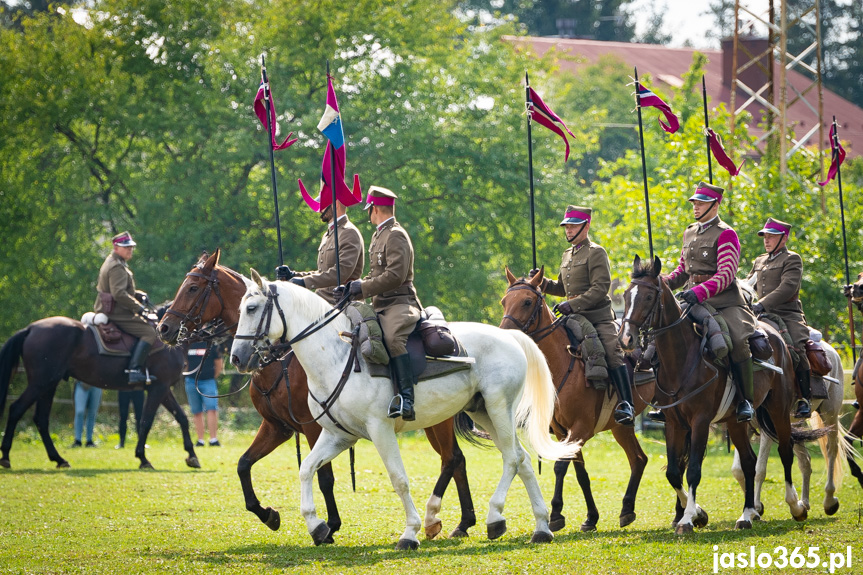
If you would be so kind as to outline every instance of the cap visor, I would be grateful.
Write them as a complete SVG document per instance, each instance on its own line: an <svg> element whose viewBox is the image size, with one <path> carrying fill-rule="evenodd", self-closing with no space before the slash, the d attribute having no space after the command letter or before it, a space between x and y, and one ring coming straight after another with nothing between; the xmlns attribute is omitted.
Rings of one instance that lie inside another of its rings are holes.
<svg viewBox="0 0 863 575"><path fill-rule="evenodd" d="M576 225L585 223L587 221L586 219L570 218L565 218L559 225L561 226L569 224L572 224Z"/></svg>
<svg viewBox="0 0 863 575"><path fill-rule="evenodd" d="M717 201L717 199L700 193L697 193L688 199L688 201L695 201L710 202Z"/></svg>
<svg viewBox="0 0 863 575"><path fill-rule="evenodd" d="M760 237L766 234L777 235L784 235L785 232L773 229L769 229L765 228L758 231L757 233Z"/></svg>

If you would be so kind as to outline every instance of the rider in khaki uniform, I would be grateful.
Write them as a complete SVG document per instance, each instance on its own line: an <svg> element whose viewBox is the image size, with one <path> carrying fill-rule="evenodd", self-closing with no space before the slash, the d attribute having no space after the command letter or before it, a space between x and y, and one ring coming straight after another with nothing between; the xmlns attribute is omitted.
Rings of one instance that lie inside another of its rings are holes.
<svg viewBox="0 0 863 575"><path fill-rule="evenodd" d="M756 259L747 279L756 290L758 302L752 307L756 314L766 312L778 315L785 322L800 359L795 372L802 397L798 402L795 417L808 418L811 414L810 367L806 353L806 344L810 337L799 296L802 274L802 260L799 254L788 250L786 245L792 225L773 218L769 218L758 234L763 237L766 252Z"/></svg>
<svg viewBox="0 0 863 575"><path fill-rule="evenodd" d="M395 218L395 206L396 194L385 188L373 186L368 191L366 208L371 222L377 226L369 247L370 272L365 278L351 282L335 290L335 297L339 298L344 291L348 291L353 299L363 299L371 297L373 306L378 315L385 343L391 358L390 362L400 392L389 405L389 418L401 417L406 421L414 421L413 389L418 376L413 371L406 345L407 340L420 318L422 309L413 285L414 267L414 250L408 234Z"/></svg>
<svg viewBox="0 0 863 575"><path fill-rule="evenodd" d="M157 337L155 329L145 318L147 310L144 304L148 302L146 293L136 290L133 274L126 263L132 257L135 244L129 232L123 232L112 237L113 251L107 257L101 267L97 283L98 294L94 306L95 313L103 313L122 330L139 339L132 352L128 368L130 385L137 385L145 383L147 378L142 370L151 348Z"/></svg>
<svg viewBox="0 0 863 575"><path fill-rule="evenodd" d="M566 238L573 245L563 253L558 281L544 279L540 287L544 293L557 296L564 296L568 299L555 307L563 315L580 314L593 324L606 353L610 377L620 400L614 412L615 422L625 425L633 425L634 413L630 380L619 341L609 294L611 279L609 259L605 249L588 238L592 209L571 205L566 208L565 216L560 225L564 227ZM530 278L540 271L535 269L530 271Z"/></svg>
<svg viewBox="0 0 863 575"><path fill-rule="evenodd" d="M323 236L318 250L317 271L294 272L286 266L280 266L276 268L277 279L291 282L310 289L315 289L316 293L332 305L336 302L333 292L337 285L336 252L332 203L321 211L321 220L329 226ZM364 240L356 226L348 220L345 206L337 200L336 208L338 227L338 250L339 272L343 281L352 281L361 277L364 265Z"/></svg>
<svg viewBox="0 0 863 575"><path fill-rule="evenodd" d="M724 189L701 181L694 195L688 199L692 204L696 222L688 226L683 235L683 246L678 268L664 278L671 289L686 287L681 298L689 304L707 303L713 306L727 322L733 348L729 363L729 368L743 398L738 403L736 413L739 422L749 421L753 414L753 363L748 341L755 332L756 319L747 305L735 276L739 267L740 245L736 232L718 217L718 213Z"/></svg>

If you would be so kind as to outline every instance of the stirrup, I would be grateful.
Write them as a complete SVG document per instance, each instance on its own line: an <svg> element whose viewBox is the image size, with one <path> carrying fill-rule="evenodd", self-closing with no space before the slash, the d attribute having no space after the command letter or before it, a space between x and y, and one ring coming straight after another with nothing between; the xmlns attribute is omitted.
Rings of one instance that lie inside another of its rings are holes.
<svg viewBox="0 0 863 575"><path fill-rule="evenodd" d="M128 385L149 385L157 379L150 375L148 370L141 371L140 369L132 370L128 369L124 371L128 374Z"/></svg>
<svg viewBox="0 0 863 575"><path fill-rule="evenodd" d="M811 415L811 405L808 399L802 397L797 403L797 407L793 417L803 419L808 419Z"/></svg>
<svg viewBox="0 0 863 575"><path fill-rule="evenodd" d="M397 418L401 416L403 412L404 404L404 400L402 394L396 394L391 401L388 411L388 418Z"/></svg>
<svg viewBox="0 0 863 575"><path fill-rule="evenodd" d="M748 400L744 399L738 403L736 411L737 421L740 423L747 422L751 420L753 415L753 409L751 404Z"/></svg>
<svg viewBox="0 0 863 575"><path fill-rule="evenodd" d="M628 402L622 400L616 407L613 414L616 422L621 425L628 426L634 425L634 410Z"/></svg>
<svg viewBox="0 0 863 575"><path fill-rule="evenodd" d="M659 423L666 423L666 418L665 414L662 410L656 409L658 410L652 410L647 413L647 417L652 421Z"/></svg>

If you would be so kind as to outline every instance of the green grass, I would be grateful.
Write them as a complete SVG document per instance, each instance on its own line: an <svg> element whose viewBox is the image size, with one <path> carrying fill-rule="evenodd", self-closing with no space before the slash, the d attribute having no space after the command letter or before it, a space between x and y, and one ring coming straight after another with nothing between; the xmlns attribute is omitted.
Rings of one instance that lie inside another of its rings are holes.
<svg viewBox="0 0 863 575"><path fill-rule="evenodd" d="M608 433L590 441L584 451L601 517L598 534L582 534L577 530L586 510L573 473L566 480L566 526L549 546L528 544L534 525L523 486L516 479L506 505L509 532L495 543L486 540L484 524L489 498L499 478L500 460L496 451L465 448L479 523L467 540L424 540L417 552L396 552L392 547L404 528L404 514L372 444L363 441L357 447L357 493L351 493L347 455L335 460L336 494L344 524L334 546L314 547L299 513L297 467L293 440L253 467L253 480L261 503L281 510L282 528L274 533L245 510L235 462L254 437L251 432L224 433L222 448L198 448L203 469L193 471L185 466L177 434L162 431L154 436L148 454L157 471L138 471L132 448L116 451L108 440L96 449L68 449L71 439L63 431L58 444L73 469L58 470L47 460L41 443L27 431L18 436L11 452L12 469L0 471L0 573L269 573L273 570L302 573L712 573L714 545L722 552L772 552L775 547L819 546L821 556L853 546L854 566L838 573L859 573L863 560L863 491L850 476L838 493L842 506L834 518L823 514L823 460L815 454L810 518L801 524L793 521L783 500L782 468L776 456L770 461L764 499L767 509L765 520L746 532L732 529L742 507L742 494L730 474L731 458L719 436L710 446L698 499L710 516L710 525L687 538L676 537L668 526L673 516L673 494L664 477L664 446L655 438L641 441L651 458L637 499L638 521L622 530L617 525L620 503L629 474L625 456ZM402 454L411 479L412 494L421 514L438 474L439 459L421 436L402 438ZM456 526L460 512L453 484L443 501L444 536ZM544 463L540 482L548 503L553 490L552 465ZM319 515L324 516L322 497L316 493ZM813 572L787 567L793 573Z"/></svg>

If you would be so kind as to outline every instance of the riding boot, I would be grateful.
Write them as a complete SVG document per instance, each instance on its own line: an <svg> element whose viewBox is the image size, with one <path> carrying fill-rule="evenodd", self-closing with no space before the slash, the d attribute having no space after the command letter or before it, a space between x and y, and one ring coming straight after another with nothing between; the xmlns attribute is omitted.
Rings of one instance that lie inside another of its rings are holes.
<svg viewBox="0 0 863 575"><path fill-rule="evenodd" d="M616 422L621 425L632 426L634 423L634 413L632 395L632 390L629 375L625 365L621 365L616 368L609 370L610 377L620 400L615 409L613 414Z"/></svg>
<svg viewBox="0 0 863 575"><path fill-rule="evenodd" d="M393 418L401 417L405 421L411 421L415 420L415 412L413 406L414 392L413 387L415 383L412 366L409 354L404 354L391 358L390 361L399 392L393 399L390 404L388 412L388 417Z"/></svg>
<svg viewBox="0 0 863 575"><path fill-rule="evenodd" d="M797 407L794 418L807 419L811 416L811 408L810 401L811 397L810 378L810 370L805 368L798 368L795 373L797 382L801 393L802 398L798 400Z"/></svg>
<svg viewBox="0 0 863 575"><path fill-rule="evenodd" d="M128 367L129 385L138 385L147 383L147 377L143 369L147 359L149 352L151 348L151 344L139 339L133 349ZM151 377L150 379L155 379Z"/></svg>
<svg viewBox="0 0 863 575"><path fill-rule="evenodd" d="M736 414L738 422L743 422L750 421L754 414L752 403L754 400L753 363L752 356L741 362L730 361L730 370L739 391L743 397L737 404Z"/></svg>

